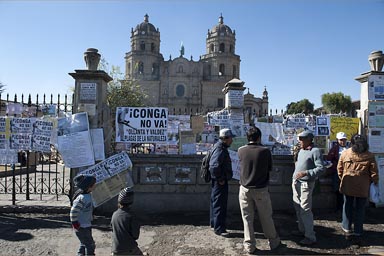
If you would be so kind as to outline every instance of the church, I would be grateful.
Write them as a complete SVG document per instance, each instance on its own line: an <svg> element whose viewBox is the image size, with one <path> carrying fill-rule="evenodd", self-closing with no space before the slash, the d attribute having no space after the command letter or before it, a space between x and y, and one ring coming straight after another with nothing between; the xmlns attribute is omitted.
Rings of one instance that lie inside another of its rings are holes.
<svg viewBox="0 0 384 256"><path fill-rule="evenodd" d="M226 83L235 78L240 80L240 56L236 54L236 32L224 23L222 14L219 18L218 24L213 26L207 33L206 40L206 53L200 56L198 60L184 58L184 49L182 45L179 57L165 60L160 51L160 30L149 22L149 15L144 15L144 21L131 30L131 48L125 57L125 80L140 85L148 97L145 105L150 106L167 107L170 115L195 115L223 109L225 105L225 96L223 90ZM262 97L258 98L248 91L244 96L244 112L256 116L266 116L268 112L268 93L265 88Z"/></svg>

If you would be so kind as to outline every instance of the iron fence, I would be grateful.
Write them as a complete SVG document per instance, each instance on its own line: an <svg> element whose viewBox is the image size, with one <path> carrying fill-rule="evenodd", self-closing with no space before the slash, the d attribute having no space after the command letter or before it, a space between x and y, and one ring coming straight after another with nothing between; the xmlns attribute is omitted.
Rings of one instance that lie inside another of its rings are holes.
<svg viewBox="0 0 384 256"><path fill-rule="evenodd" d="M0 165L0 194L4 194L12 196L12 201L14 205L17 197L17 196L24 195L26 200L30 200L30 194L39 194L42 201L43 195L56 195L57 200L60 195L69 195L71 187L70 176L70 169L65 167L59 154L52 145L50 153L46 153L30 151L18 151L18 164ZM6 99L2 99L2 95L0 94L1 103L0 104L0 116L8 116L7 107L8 103L19 103L24 108L32 108L33 111L28 110L28 117L41 117L43 114L43 108L47 105L57 105L55 116L60 116L60 114L72 112L72 105L68 100L67 94L64 97L63 102L59 94L55 102L52 94L48 97L44 94L40 102L37 94L34 102L29 94L26 103L22 94L20 102L16 94L11 100L9 94L6 95Z"/></svg>

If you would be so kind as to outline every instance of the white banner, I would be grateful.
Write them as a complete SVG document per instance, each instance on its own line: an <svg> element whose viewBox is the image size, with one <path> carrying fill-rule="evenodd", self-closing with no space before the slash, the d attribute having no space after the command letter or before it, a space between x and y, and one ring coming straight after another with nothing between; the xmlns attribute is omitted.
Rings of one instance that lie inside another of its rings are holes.
<svg viewBox="0 0 384 256"><path fill-rule="evenodd" d="M167 134L168 108L161 108L151 107L147 108L127 107L118 107L116 111L116 142L145 143L156 143L167 142Z"/></svg>

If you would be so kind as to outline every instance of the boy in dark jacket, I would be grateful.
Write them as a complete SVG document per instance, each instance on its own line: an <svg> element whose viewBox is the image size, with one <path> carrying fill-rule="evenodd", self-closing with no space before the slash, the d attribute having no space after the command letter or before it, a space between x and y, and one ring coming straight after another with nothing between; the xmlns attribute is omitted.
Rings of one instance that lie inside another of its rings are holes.
<svg viewBox="0 0 384 256"><path fill-rule="evenodd" d="M113 213L111 221L112 231L112 255L143 255L142 251L138 247L138 245L136 241L139 237L140 231L140 227L135 218L132 214L130 209L134 199L134 193L131 187L125 187L120 193L118 197L118 209Z"/></svg>

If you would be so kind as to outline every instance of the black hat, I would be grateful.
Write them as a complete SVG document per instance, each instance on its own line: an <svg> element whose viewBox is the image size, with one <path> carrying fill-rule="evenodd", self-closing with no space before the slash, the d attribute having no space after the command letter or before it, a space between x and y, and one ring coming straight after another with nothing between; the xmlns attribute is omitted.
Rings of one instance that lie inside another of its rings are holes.
<svg viewBox="0 0 384 256"><path fill-rule="evenodd" d="M133 189L132 187L127 187L123 189L122 189L119 194L118 199L118 203L125 205L129 205L133 203L134 198L134 194Z"/></svg>
<svg viewBox="0 0 384 256"><path fill-rule="evenodd" d="M75 186L81 189L86 192L90 186L91 187L94 184L96 183L96 179L93 175L89 175L81 174L74 178L74 182Z"/></svg>

